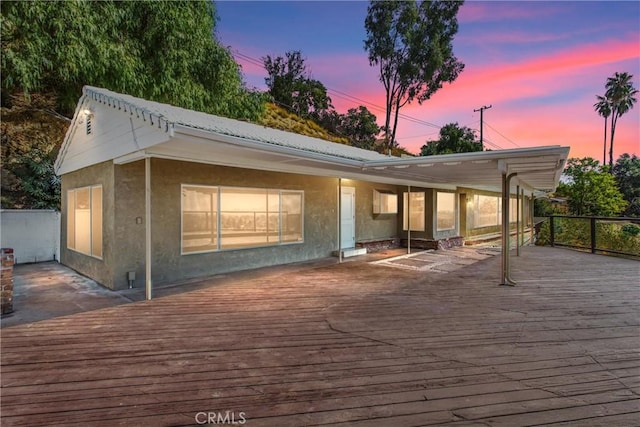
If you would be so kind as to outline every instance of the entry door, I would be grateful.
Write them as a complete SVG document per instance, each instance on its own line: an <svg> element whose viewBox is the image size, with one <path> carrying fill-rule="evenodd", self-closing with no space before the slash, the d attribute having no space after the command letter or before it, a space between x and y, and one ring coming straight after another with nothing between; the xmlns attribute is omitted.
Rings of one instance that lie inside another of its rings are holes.
<svg viewBox="0 0 640 427"><path fill-rule="evenodd" d="M351 187L341 187L341 247L344 248L355 248L355 188Z"/></svg>

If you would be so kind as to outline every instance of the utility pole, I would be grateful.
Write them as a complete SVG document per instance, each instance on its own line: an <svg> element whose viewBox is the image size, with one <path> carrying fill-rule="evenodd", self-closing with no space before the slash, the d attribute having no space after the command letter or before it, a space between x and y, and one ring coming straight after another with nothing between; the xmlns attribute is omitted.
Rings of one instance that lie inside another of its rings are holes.
<svg viewBox="0 0 640 427"><path fill-rule="evenodd" d="M484 110L492 108L492 104L488 106L484 106L478 109L474 109L473 111L476 112L480 111L480 141L482 150L484 150L483 139L483 114Z"/></svg>

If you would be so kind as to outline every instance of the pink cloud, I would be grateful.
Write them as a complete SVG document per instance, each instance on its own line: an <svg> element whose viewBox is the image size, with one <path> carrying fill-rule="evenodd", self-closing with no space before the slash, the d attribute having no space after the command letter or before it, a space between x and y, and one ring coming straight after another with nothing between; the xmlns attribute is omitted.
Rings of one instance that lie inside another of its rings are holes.
<svg viewBox="0 0 640 427"><path fill-rule="evenodd" d="M453 122L479 129L479 114L472 111L483 105L493 104L493 108L485 116L488 123L520 146L567 145L572 147L571 156L590 156L602 160L602 120L592 109L596 94L603 91L606 78L622 68L635 75L637 88L640 69L637 65L639 56L636 40L627 41L613 40L560 50L514 63L498 62L487 64L470 64L453 84L444 86L433 98L420 105L416 103L407 106L400 112L416 119L440 125ZM376 67L370 67L364 54L315 56L307 59L313 76L326 85L336 110L342 113L363 103L377 116L380 125L384 120L384 89L378 79ZM417 153L426 140L437 138L438 128L401 119L397 134L400 144L412 152ZM615 139L615 156L625 152L638 153L640 114L633 110L621 119ZM265 72L260 65L237 58L246 74L263 86ZM486 137L504 149L516 146L485 126ZM240 53L258 59L265 54L241 48Z"/></svg>
<svg viewBox="0 0 640 427"><path fill-rule="evenodd" d="M549 4L540 4L536 7L532 7L526 3L522 5L516 3L498 2L500 3L490 2L466 2L460 9L458 13L458 19L460 23L481 22L493 22L503 20L509 20L539 17L550 16L557 12L558 7L549 7Z"/></svg>

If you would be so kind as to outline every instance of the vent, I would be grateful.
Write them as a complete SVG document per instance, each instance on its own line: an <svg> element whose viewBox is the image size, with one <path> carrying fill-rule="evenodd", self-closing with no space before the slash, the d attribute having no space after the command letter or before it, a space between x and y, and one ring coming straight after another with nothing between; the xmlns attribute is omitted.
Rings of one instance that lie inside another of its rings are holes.
<svg viewBox="0 0 640 427"><path fill-rule="evenodd" d="M86 134L88 135L92 134L92 120L91 116L87 116L85 121L86 125Z"/></svg>

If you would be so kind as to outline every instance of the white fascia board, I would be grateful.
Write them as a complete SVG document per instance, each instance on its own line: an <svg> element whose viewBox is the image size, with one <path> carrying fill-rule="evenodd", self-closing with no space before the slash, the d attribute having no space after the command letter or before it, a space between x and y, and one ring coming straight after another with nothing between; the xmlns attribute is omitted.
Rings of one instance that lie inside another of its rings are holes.
<svg viewBox="0 0 640 427"><path fill-rule="evenodd" d="M538 147L503 150L462 153L446 154L442 155L395 158L391 158L383 160L373 160L364 162L366 167L374 167L404 165L434 164L440 164L454 162L476 162L496 160L506 160L523 157L550 156L567 156L569 151L569 147L555 146L547 146L543 147Z"/></svg>
<svg viewBox="0 0 640 427"><path fill-rule="evenodd" d="M88 97L83 93L77 104L71 121L68 127L56 160L54 164L54 171L56 175L60 176L60 170L66 154L68 147L72 140L77 128L77 121L80 113L84 108Z"/></svg>
<svg viewBox="0 0 640 427"><path fill-rule="evenodd" d="M134 162L140 160L142 160L147 157L151 157L143 150L138 151L122 156L113 159L113 163L116 164L121 165Z"/></svg>
<svg viewBox="0 0 640 427"><path fill-rule="evenodd" d="M372 174L370 170L363 169L363 161L307 151L273 144L220 134L214 132L196 129L175 124L174 131L174 137L180 139L206 141L213 141L238 147L282 155L294 161L303 159L308 160L316 164L315 166L301 166L284 162L280 164L274 163L269 165L261 164L252 165L255 169L276 172L295 173L319 176L340 178L405 186L409 185L419 187L454 190L458 187L454 184L425 182L409 177L388 176L381 171ZM154 153L153 147L138 155L142 157L127 156L117 159L119 163L138 160L145 156L190 162L221 165L234 167L251 168L252 164L222 161L218 158L207 159L206 156L198 157L161 153Z"/></svg>

